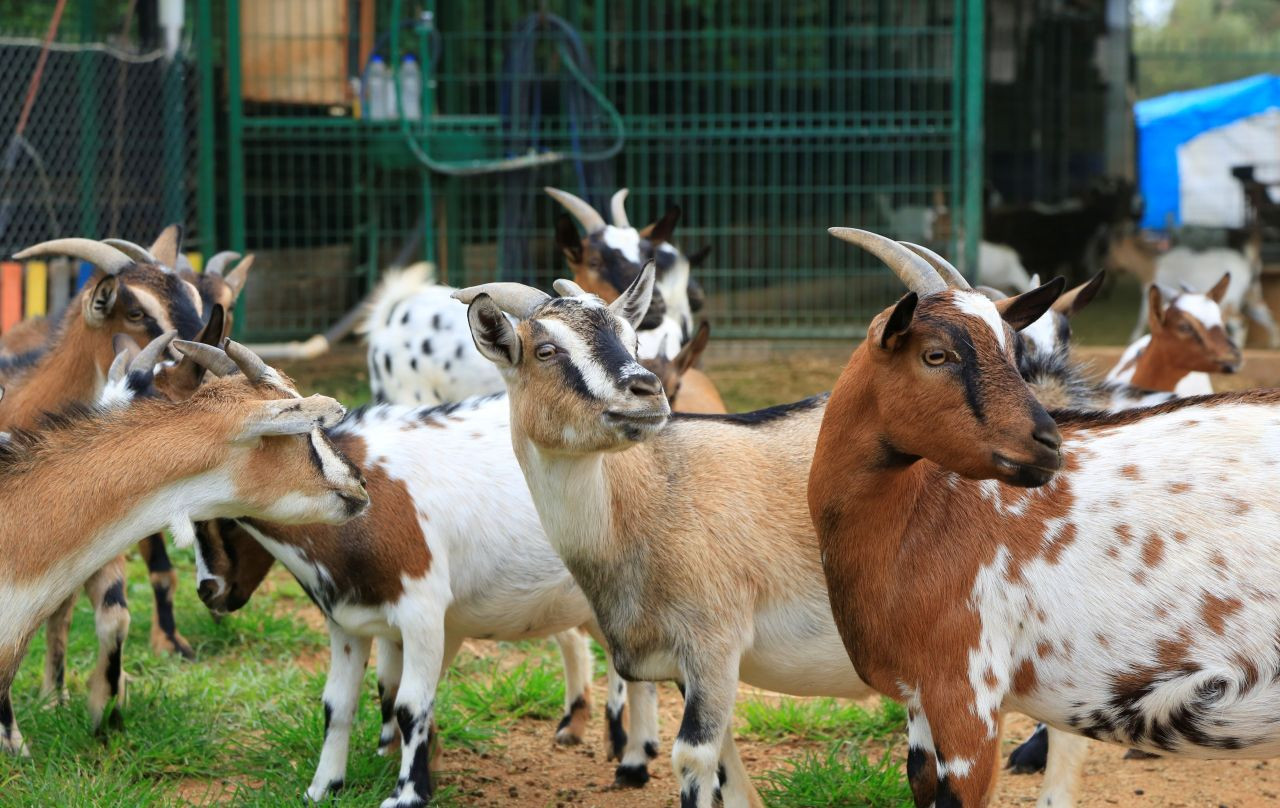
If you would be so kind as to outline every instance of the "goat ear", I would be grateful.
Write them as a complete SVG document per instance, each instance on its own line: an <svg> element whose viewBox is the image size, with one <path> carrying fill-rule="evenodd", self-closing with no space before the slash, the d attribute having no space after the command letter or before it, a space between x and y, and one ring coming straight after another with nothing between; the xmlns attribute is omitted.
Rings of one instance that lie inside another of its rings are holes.
<svg viewBox="0 0 1280 808"><path fill-rule="evenodd" d="M654 286L656 267L654 262L649 260L635 279L609 307L610 311L628 322L635 328L639 329L647 316L654 293Z"/></svg>
<svg viewBox="0 0 1280 808"><path fill-rule="evenodd" d="M1216 303L1221 304L1230 283L1230 272L1225 272L1221 278L1205 295Z"/></svg>
<svg viewBox="0 0 1280 808"><path fill-rule="evenodd" d="M173 393L181 398L189 397L198 389L203 380L207 368L184 354L182 358L171 370L166 372L167 379L171 380ZM214 303L208 322L197 337L195 341L218 349L222 344L225 319L223 305Z"/></svg>
<svg viewBox="0 0 1280 808"><path fill-rule="evenodd" d="M687 259L691 267L695 268L700 266L708 257L712 250L713 244L708 244L695 252L688 255Z"/></svg>
<svg viewBox="0 0 1280 808"><path fill-rule="evenodd" d="M903 342L909 330L919 298L916 292L908 292L896 304L888 315L880 315L872 324L867 337L884 350L892 351L897 349Z"/></svg>
<svg viewBox="0 0 1280 808"><path fill-rule="evenodd" d="M104 325L114 307L117 298L119 286L118 279L115 275L103 275L83 299L83 318L90 327L98 328Z"/></svg>
<svg viewBox="0 0 1280 808"><path fill-rule="evenodd" d="M159 262L167 267L178 268L183 236L183 230L182 225L174 223L164 228L149 249Z"/></svg>
<svg viewBox="0 0 1280 808"><path fill-rule="evenodd" d="M329 428L337 425L345 415L346 409L334 399L320 395L314 395L304 398L275 399L259 402L247 417L238 439L246 440L269 436L295 435L306 434L317 428Z"/></svg>
<svg viewBox="0 0 1280 808"><path fill-rule="evenodd" d="M687 345L683 346L672 361L681 376L697 363L708 343L710 334L709 322L703 321L700 325L694 337Z"/></svg>
<svg viewBox="0 0 1280 808"><path fill-rule="evenodd" d="M1029 291L998 302L995 305L1003 320L1015 330L1019 331L1037 320L1049 309L1061 294L1065 285L1065 278L1059 276L1047 283Z"/></svg>
<svg viewBox="0 0 1280 808"><path fill-rule="evenodd" d="M687 295L691 312L699 312L705 305L705 292L699 283L690 277L687 287Z"/></svg>
<svg viewBox="0 0 1280 808"><path fill-rule="evenodd" d="M501 367L515 367L519 362L521 355L521 344L519 336L510 322L489 295L480 293L468 307L468 321L475 345L482 355Z"/></svg>
<svg viewBox="0 0 1280 808"><path fill-rule="evenodd" d="M640 235L656 245L670 240L675 227L682 215L682 209L677 205L672 205L662 218L641 230Z"/></svg>
<svg viewBox="0 0 1280 808"><path fill-rule="evenodd" d="M248 273L254 263L255 257L252 253L242 259L232 270L224 275L224 280L231 291L231 302L235 302L247 282Z"/></svg>
<svg viewBox="0 0 1280 808"><path fill-rule="evenodd" d="M583 260L582 239L574 222L568 215L561 213L556 220L556 242L570 263L579 263Z"/></svg>
<svg viewBox="0 0 1280 808"><path fill-rule="evenodd" d="M1069 317L1078 312L1092 301L1101 287L1105 279L1105 270L1100 270L1092 279L1062 294L1052 306L1053 310Z"/></svg>
<svg viewBox="0 0 1280 808"><path fill-rule="evenodd" d="M1162 330L1163 326L1163 310L1164 306L1162 293L1158 285L1153 283L1148 289L1148 322L1149 330L1154 334Z"/></svg>
<svg viewBox="0 0 1280 808"><path fill-rule="evenodd" d="M648 330L657 328L662 324L667 308L661 292L655 286L653 290L649 306L640 324L636 326L637 330Z"/></svg>

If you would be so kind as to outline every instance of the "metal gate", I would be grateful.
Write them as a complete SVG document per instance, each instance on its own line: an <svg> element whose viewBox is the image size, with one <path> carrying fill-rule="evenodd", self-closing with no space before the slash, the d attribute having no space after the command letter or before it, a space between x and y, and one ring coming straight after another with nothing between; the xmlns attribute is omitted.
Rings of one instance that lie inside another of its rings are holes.
<svg viewBox="0 0 1280 808"><path fill-rule="evenodd" d="M361 299L384 267L420 258L436 260L442 278L455 285L502 277L546 284L564 268L552 236L557 208L540 188L559 185L603 207L615 187L629 186L631 221L654 221L673 202L684 210L675 241L688 253L710 244L710 258L698 272L716 335L735 337L828 337L857 335L870 317L900 293L900 284L864 256L824 234L830 225L858 225L913 239L927 238L926 209L939 194L972 234L978 233L982 154L981 0L861 0L857 2L560 2L410 3L321 0L226 1L225 49L209 47L224 61L227 86L227 216L231 246L256 251L260 260L243 323L253 339L285 338L323 329ZM409 71L421 72L417 121L405 106L383 118L370 88L399 88L399 105L415 90Z"/></svg>

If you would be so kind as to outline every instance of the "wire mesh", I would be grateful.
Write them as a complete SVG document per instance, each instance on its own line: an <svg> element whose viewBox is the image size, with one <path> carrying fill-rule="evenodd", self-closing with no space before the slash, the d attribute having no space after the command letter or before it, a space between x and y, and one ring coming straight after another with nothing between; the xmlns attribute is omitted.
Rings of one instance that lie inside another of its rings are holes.
<svg viewBox="0 0 1280 808"><path fill-rule="evenodd" d="M37 83L33 79L55 2L32 2L0 18L0 138L0 254L7 255L31 243L71 235L98 238L116 236L147 243L169 222L184 222L191 247L199 247L195 192L197 130L195 64L185 51L169 61L161 49L142 45L138 22L123 3L100 10L94 2L68 3ZM30 114L22 131L18 131L22 110L31 95Z"/></svg>

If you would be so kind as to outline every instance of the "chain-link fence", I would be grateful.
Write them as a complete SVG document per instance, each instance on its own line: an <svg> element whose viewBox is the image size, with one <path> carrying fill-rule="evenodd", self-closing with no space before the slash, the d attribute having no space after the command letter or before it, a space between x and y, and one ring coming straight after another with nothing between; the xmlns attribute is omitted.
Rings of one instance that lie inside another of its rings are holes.
<svg viewBox="0 0 1280 808"><path fill-rule="evenodd" d="M183 222L187 227L189 245L199 247L195 199L198 127L194 64L183 49L170 60L159 45L146 42L147 20L137 18L136 3L73 2L25 2L0 14L0 192L0 255L7 255L33 242L72 235L96 238L115 236L146 243L168 222ZM46 36L55 21L54 37L46 44Z"/></svg>

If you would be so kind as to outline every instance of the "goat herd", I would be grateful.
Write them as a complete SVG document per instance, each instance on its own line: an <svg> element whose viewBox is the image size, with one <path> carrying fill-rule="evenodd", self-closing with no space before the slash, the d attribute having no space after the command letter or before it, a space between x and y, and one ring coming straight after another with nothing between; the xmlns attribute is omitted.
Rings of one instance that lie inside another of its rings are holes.
<svg viewBox="0 0 1280 808"><path fill-rule="evenodd" d="M1074 804L1088 737L1167 756L1264 758L1280 754L1280 520L1268 483L1280 470L1280 391L1177 397L1209 390L1193 372L1233 369L1241 359L1220 311L1228 277L1202 292L1150 293L1150 336L1132 348L1106 381L1093 381L1069 355L1070 317L1097 293L1102 275L1066 292L1061 278L1012 296L969 285L950 263L926 248L845 227L830 233L877 256L909 291L873 320L830 394L751 413L727 414L711 380L694 366L709 334L693 322L703 297L671 235L679 210L640 230L629 225L620 190L607 221L582 199L548 188L587 233L563 217L555 234L574 278L555 282L556 297L515 282L455 290L434 284L424 266L390 277L375 295L366 323L374 404L349 412L325 396L302 397L289 379L225 336L252 258L223 254L201 275L184 266L176 226L147 248L121 240L56 239L16 256L72 255L97 269L56 326L5 335L0 449L0 742L9 753L28 754L8 697L14 674L40 621L49 629L44 691L60 699L69 608L82 584L93 601L102 651L88 690L93 722L119 721L121 646L129 623L120 554L143 539L158 604L153 644L189 653L172 619L172 573L159 532L196 548L199 597L216 613L243 607L275 560L285 565L328 618L332 661L323 696L326 736L307 798L320 802L342 786L359 688L374 643L383 723L378 752L401 755L398 784L383 806L421 805L430 800L434 697L463 640L554 636L564 655L566 706L555 740L580 743L590 707L591 636L608 649L607 740L618 786L644 787L659 746L656 681L677 681L685 706L671 756L683 808L761 805L731 732L738 682L800 696L890 696L908 707L907 775L917 806L982 806L991 797L1004 711L1024 712L1048 725L1014 754L1019 768L1047 767L1040 805Z"/></svg>

